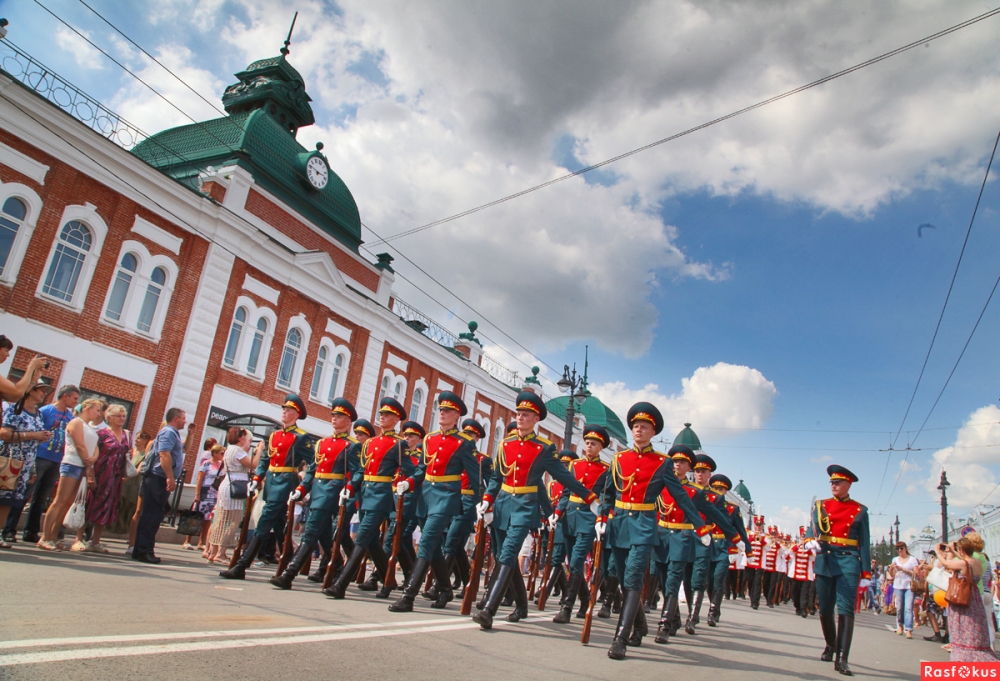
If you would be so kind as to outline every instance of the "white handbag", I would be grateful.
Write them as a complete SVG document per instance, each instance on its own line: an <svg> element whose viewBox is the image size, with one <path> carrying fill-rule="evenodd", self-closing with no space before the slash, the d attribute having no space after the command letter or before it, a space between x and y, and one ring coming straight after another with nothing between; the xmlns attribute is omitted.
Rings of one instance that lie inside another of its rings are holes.
<svg viewBox="0 0 1000 681"><path fill-rule="evenodd" d="M951 574L944 568L940 566L936 566L927 574L926 582L931 586L938 590L947 591Z"/></svg>
<svg viewBox="0 0 1000 681"><path fill-rule="evenodd" d="M86 525L85 509L85 505L87 489L87 481L85 477L81 482L81 484L74 502L68 511L63 522L63 526L67 529L73 531L78 530Z"/></svg>

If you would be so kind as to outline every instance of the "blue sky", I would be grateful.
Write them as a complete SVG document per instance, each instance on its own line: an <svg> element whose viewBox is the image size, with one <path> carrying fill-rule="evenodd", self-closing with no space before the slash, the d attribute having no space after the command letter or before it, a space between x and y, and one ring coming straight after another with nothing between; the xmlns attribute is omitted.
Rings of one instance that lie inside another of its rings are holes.
<svg viewBox="0 0 1000 681"><path fill-rule="evenodd" d="M593 391L623 415L632 400L650 396L677 429L689 418L724 472L745 481L768 516L789 527L799 523L812 495L826 493L824 467L835 460L862 476L853 495L877 513L899 514L903 533L926 526L938 507L931 483L945 461L959 510L983 498L997 483L1000 431L988 426L958 430L965 422L998 423L996 376L997 311L991 306L887 504L901 458L894 454L880 494L888 446L906 409L956 262L999 122L994 111L1000 79L980 56L994 44L997 17L811 91L575 179L392 244L460 295L456 301L397 257L398 270L450 308L446 311L402 280L399 294L458 331L457 318L478 318L491 355L523 373L536 357L554 367L581 361L588 344ZM430 222L652 141L910 42L982 12L978 3L928 3L917 16L900 2L853 12L834 3L791 6L747 3L729 13L686 3L551 8L439 6L434 11L390 3L161 2L149 13L134 11L135 3L94 0L92 5L214 103L248 61L277 53L294 9L301 12L289 60L305 75L318 123L299 135L305 145L324 140L332 166L355 192L364 221L384 237ZM2 2L12 41L151 133L185 120L73 35L35 4ZM918 429L953 364L997 276L999 191L988 183L940 335L904 431ZM198 120L218 114L129 47L76 0L42 0ZM469 308L470 304L532 351L527 354ZM873 516L873 533L883 533L893 517Z"/></svg>

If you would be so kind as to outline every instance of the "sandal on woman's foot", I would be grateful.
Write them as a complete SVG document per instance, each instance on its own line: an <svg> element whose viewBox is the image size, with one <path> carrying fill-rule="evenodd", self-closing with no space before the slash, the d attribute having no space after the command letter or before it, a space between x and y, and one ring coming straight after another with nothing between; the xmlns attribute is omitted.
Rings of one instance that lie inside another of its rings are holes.
<svg viewBox="0 0 1000 681"><path fill-rule="evenodd" d="M5 549L12 549L13 545L3 540L0 540L0 548Z"/></svg>
<svg viewBox="0 0 1000 681"><path fill-rule="evenodd" d="M188 543L183 543L181 546L182 549L187 550L195 550L195 547L191 545Z"/></svg>
<svg viewBox="0 0 1000 681"><path fill-rule="evenodd" d="M106 546L98 542L91 542L88 546L86 550L90 552L105 554L111 553Z"/></svg>
<svg viewBox="0 0 1000 681"><path fill-rule="evenodd" d="M37 547L43 550L50 551L55 551L59 549L58 545L52 541L42 539L37 542Z"/></svg>
<svg viewBox="0 0 1000 681"><path fill-rule="evenodd" d="M84 552L88 550L88 543L84 541L76 541L70 546L69 551L74 552Z"/></svg>

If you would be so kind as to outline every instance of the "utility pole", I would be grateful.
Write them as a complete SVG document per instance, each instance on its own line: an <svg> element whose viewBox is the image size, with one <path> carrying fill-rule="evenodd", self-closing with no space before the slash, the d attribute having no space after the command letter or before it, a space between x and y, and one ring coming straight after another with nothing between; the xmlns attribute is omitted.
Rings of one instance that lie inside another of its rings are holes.
<svg viewBox="0 0 1000 681"><path fill-rule="evenodd" d="M947 500L946 489L951 484L947 481L946 472L942 469L940 483L937 489L941 490L941 503L942 525L942 541L946 543L948 539Z"/></svg>
<svg viewBox="0 0 1000 681"><path fill-rule="evenodd" d="M895 525L895 543L899 543L900 539L899 528L900 522L897 513L895 520L894 527Z"/></svg>

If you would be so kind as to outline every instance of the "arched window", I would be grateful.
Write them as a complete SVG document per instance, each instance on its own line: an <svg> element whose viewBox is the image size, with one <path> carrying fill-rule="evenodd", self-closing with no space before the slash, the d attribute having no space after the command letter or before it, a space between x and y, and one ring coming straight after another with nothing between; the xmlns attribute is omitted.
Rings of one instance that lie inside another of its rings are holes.
<svg viewBox="0 0 1000 681"><path fill-rule="evenodd" d="M432 411L430 424L431 428L437 428L438 424L439 405L440 391L435 397L433 401L432 407Z"/></svg>
<svg viewBox="0 0 1000 681"><path fill-rule="evenodd" d="M238 349L245 324L247 320L247 309L241 306L236 310L232 324L224 355L224 363L231 367L235 365Z"/></svg>
<svg viewBox="0 0 1000 681"><path fill-rule="evenodd" d="M320 346L318 353L317 360L314 371L310 393L311 397L318 400L320 397L320 392L322 384L324 368L328 357L328 349L324 346Z"/></svg>
<svg viewBox="0 0 1000 681"><path fill-rule="evenodd" d="M413 392L410 413L410 418L417 423L422 423L422 416L424 397L424 391L420 388L416 388ZM431 427L434 428L436 424L431 424Z"/></svg>
<svg viewBox="0 0 1000 681"><path fill-rule="evenodd" d="M384 376L382 382L378 400L378 404L381 404L382 400L386 397L389 389L389 385L390 381L389 376Z"/></svg>
<svg viewBox="0 0 1000 681"><path fill-rule="evenodd" d="M137 327L141 332L149 333L151 329L158 304L167 278L166 271L161 267L156 267L151 273L150 278L137 323Z"/></svg>
<svg viewBox="0 0 1000 681"><path fill-rule="evenodd" d="M302 334L297 328L291 328L287 334L279 367L278 373L277 384L284 388L291 388L295 366L302 343Z"/></svg>
<svg viewBox="0 0 1000 681"><path fill-rule="evenodd" d="M0 213L0 275L2 275L7 265L18 231L23 224L27 213L27 208L23 201L14 197L10 197L4 203Z"/></svg>
<svg viewBox="0 0 1000 681"><path fill-rule="evenodd" d="M268 320L262 317L257 321L247 366L248 373L257 374L258 364L265 337L268 329Z"/></svg>
<svg viewBox="0 0 1000 681"><path fill-rule="evenodd" d="M333 399L340 396L340 380L345 360L345 356L343 353L339 353L335 358L333 364L329 393L329 399L328 401L332 403Z"/></svg>
<svg viewBox="0 0 1000 681"><path fill-rule="evenodd" d="M121 321L129 291L136 273L138 262L134 254L126 253L122 258L119 265L105 314L107 318L117 322Z"/></svg>
<svg viewBox="0 0 1000 681"><path fill-rule="evenodd" d="M44 294L66 302L72 302L74 297L79 279L93 242L93 235L87 226L77 220L69 222L62 228L52 260L42 288Z"/></svg>
<svg viewBox="0 0 1000 681"><path fill-rule="evenodd" d="M403 379L398 379L395 384L393 391L393 395L397 400L401 401L405 395L405 388Z"/></svg>

